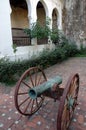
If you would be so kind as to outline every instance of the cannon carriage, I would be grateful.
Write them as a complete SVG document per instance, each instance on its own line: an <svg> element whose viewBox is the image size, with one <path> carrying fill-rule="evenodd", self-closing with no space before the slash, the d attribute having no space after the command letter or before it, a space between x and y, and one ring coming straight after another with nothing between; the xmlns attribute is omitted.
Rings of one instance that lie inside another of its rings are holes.
<svg viewBox="0 0 86 130"><path fill-rule="evenodd" d="M17 109L22 115L29 116L33 115L35 112L39 110L42 105L44 100L46 96L54 99L54 101L59 101L59 105L57 117L57 130L67 130L69 126L71 120L76 106L77 105L77 101L79 89L79 76L77 73L73 74L69 77L68 81L65 87L61 87L62 82L62 78L61 76L57 76L54 78L48 80L43 70L39 67L33 67L25 71L18 82L16 86L14 98L15 100L15 105Z"/></svg>

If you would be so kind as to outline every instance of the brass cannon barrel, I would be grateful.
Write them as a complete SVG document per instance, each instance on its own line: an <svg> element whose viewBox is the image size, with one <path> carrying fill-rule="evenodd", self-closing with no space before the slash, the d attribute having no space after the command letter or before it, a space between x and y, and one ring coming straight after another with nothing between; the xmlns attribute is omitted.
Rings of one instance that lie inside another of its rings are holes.
<svg viewBox="0 0 86 130"><path fill-rule="evenodd" d="M30 89L28 93L30 97L30 98L35 99L40 95L46 91L50 89L53 89L51 88L55 85L53 84L57 84L58 85L62 83L62 78L60 76L56 76L55 78L50 79L46 82L45 82L42 84L38 86L34 86L36 87Z"/></svg>

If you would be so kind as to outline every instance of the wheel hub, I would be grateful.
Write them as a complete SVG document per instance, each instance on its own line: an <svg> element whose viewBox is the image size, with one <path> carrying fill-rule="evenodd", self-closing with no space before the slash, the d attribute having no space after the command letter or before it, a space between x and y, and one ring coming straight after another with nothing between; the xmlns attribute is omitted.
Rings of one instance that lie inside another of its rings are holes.
<svg viewBox="0 0 86 130"><path fill-rule="evenodd" d="M68 96L68 109L73 108L75 100L74 101L74 97L73 99L71 95L69 98Z"/></svg>

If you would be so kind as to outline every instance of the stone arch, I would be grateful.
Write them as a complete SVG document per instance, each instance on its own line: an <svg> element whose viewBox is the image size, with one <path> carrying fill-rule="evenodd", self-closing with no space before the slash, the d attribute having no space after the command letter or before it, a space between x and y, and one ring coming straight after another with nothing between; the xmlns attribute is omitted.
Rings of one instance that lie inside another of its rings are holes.
<svg viewBox="0 0 86 130"><path fill-rule="evenodd" d="M45 10L46 16L47 18L49 15L49 11L47 5L44 1L45 0L39 0L38 2L41 2ZM39 3L37 3L37 4L38 4Z"/></svg>
<svg viewBox="0 0 86 130"><path fill-rule="evenodd" d="M54 29L58 28L58 24L59 14L57 8L54 8L52 12L52 28Z"/></svg>
<svg viewBox="0 0 86 130"><path fill-rule="evenodd" d="M31 4L30 0L25 0L27 4L28 12L28 17L31 16Z"/></svg>
<svg viewBox="0 0 86 130"><path fill-rule="evenodd" d="M23 1L17 0L9 0L11 8L11 16L10 14L11 18L11 24L12 36L13 44L16 44L18 46L26 46L31 45L31 42L30 37L28 37L26 33L25 34L24 29L30 27L30 21L28 17L29 10L28 7L29 7L26 1L27 0L21 0Z"/></svg>
<svg viewBox="0 0 86 130"><path fill-rule="evenodd" d="M39 3L42 5L42 6L45 12L45 18L49 17L49 11L47 5L44 1L45 0L39 0L37 3L36 8Z"/></svg>
<svg viewBox="0 0 86 130"><path fill-rule="evenodd" d="M39 0L36 7L37 15L37 21L42 25L43 25L46 19L46 8L44 3L40 1Z"/></svg>

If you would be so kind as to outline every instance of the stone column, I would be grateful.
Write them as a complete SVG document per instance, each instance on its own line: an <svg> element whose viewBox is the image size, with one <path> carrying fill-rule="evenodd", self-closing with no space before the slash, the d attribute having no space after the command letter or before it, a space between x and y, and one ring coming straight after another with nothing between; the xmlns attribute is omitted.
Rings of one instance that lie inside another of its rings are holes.
<svg viewBox="0 0 86 130"><path fill-rule="evenodd" d="M62 9L60 7L60 10L58 12L58 24L57 22L58 26L58 29L61 30L62 30Z"/></svg>
<svg viewBox="0 0 86 130"><path fill-rule="evenodd" d="M12 49L12 40L11 27L11 23L10 16L11 10L9 0L2 0L4 1L0 1L0 46L1 44L0 49L0 57L4 56L8 56L12 55L13 50Z"/></svg>
<svg viewBox="0 0 86 130"><path fill-rule="evenodd" d="M46 14L48 15L45 17L50 19L49 26L49 27L52 31L52 11L50 11ZM48 40L48 44L52 44L52 41L49 35Z"/></svg>
<svg viewBox="0 0 86 130"><path fill-rule="evenodd" d="M28 13L29 25L30 29L31 28L33 23L35 23L37 19L36 6L35 2L34 1L30 1L26 0L27 2L28 9ZM32 46L33 45L37 45L37 38L33 38L31 41Z"/></svg>

